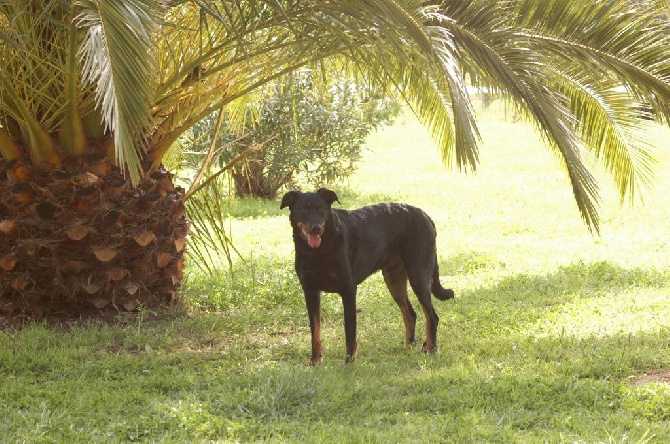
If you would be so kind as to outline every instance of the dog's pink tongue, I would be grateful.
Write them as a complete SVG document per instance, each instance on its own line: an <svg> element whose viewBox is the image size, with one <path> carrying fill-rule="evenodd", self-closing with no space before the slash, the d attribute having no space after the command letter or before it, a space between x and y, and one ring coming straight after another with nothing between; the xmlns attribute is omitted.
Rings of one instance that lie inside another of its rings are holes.
<svg viewBox="0 0 670 444"><path fill-rule="evenodd" d="M320 246L321 242L321 236L319 235L313 234L307 236L308 245L312 248L317 248Z"/></svg>

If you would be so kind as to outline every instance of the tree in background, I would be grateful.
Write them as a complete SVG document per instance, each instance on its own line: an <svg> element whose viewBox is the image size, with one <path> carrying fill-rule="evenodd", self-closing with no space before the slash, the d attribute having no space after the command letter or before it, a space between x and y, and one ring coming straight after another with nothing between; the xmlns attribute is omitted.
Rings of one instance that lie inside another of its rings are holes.
<svg viewBox="0 0 670 444"><path fill-rule="evenodd" d="M314 75L312 70L302 70L285 75L263 88L259 103L249 106L244 127L234 128L228 118L223 122L224 128L217 144L221 149L217 154L218 166L222 167L251 147L262 146L259 150L247 156L231 169L235 192L238 197L252 196L273 199L282 187L304 184L313 188L327 185L352 175L360 159L362 146L367 135L382 124L391 122L401 110L398 102L375 92L346 78L332 78L327 81ZM191 152L201 152L197 164L201 163L211 142L212 129L215 125L215 116L210 116L194 126L190 135L192 142L187 149Z"/></svg>
<svg viewBox="0 0 670 444"><path fill-rule="evenodd" d="M603 163L612 176L623 198L630 196L649 178L652 161L634 106L645 103L664 124L670 116L670 44L664 16L667 1L651 0L635 4L606 0L588 2L573 0L444 0L440 2L408 0L273 0L241 1L203 0L0 0L0 307L2 314L76 314L87 310L134 309L139 303L150 308L174 302L182 277L187 225L184 215L184 191L174 186L171 174L160 167L173 142L198 121L214 112L245 118L246 102L264 85L286 73L327 60L338 61L350 73L375 88L395 87L430 130L446 162L469 171L477 167L479 137L467 85L484 86L502 95L539 128L566 168L579 210L588 225L598 230L598 188L584 161L588 153ZM208 177L198 173L191 196Z"/></svg>

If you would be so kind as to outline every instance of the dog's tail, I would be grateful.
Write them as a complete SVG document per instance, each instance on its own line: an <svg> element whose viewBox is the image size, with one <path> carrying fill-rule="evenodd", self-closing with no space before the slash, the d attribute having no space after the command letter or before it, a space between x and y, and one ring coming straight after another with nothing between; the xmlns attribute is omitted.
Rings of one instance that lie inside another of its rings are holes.
<svg viewBox="0 0 670 444"><path fill-rule="evenodd" d="M445 289L441 284L439 280L439 267L436 260L433 272L431 290L432 294L439 300L446 300L454 298L454 291L451 289Z"/></svg>

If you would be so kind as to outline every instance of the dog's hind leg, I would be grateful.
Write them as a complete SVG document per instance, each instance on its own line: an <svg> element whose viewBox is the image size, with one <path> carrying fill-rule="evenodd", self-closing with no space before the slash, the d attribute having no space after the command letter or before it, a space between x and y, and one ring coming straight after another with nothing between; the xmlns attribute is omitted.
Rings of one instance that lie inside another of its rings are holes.
<svg viewBox="0 0 670 444"><path fill-rule="evenodd" d="M391 256L386 266L381 270L386 284L395 301L399 307L401 311L405 327L405 336L407 345L413 345L415 342L415 334L416 314L408 298L408 278L404 263L399 256Z"/></svg>
<svg viewBox="0 0 670 444"><path fill-rule="evenodd" d="M413 290L422 306L426 321L426 339L423 345L423 352L435 352L437 349L436 341L439 318L434 309L431 298L431 287L430 272L426 273L425 270L420 269L416 270L408 269L408 276L410 284Z"/></svg>

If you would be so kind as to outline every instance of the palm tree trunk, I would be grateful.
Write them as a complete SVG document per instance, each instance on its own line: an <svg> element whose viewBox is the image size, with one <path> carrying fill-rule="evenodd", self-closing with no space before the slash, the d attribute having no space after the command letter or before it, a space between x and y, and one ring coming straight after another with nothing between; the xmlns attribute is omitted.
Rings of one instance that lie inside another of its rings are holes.
<svg viewBox="0 0 670 444"><path fill-rule="evenodd" d="M21 315L38 318L48 315L75 316L133 310L140 306L153 309L174 305L183 274L184 248L188 225L185 217L184 189L174 187L171 175L161 168L132 188L117 168L109 165L106 157L102 156L66 171L41 171L16 160L10 162L0 161L0 314L12 316Z"/></svg>

